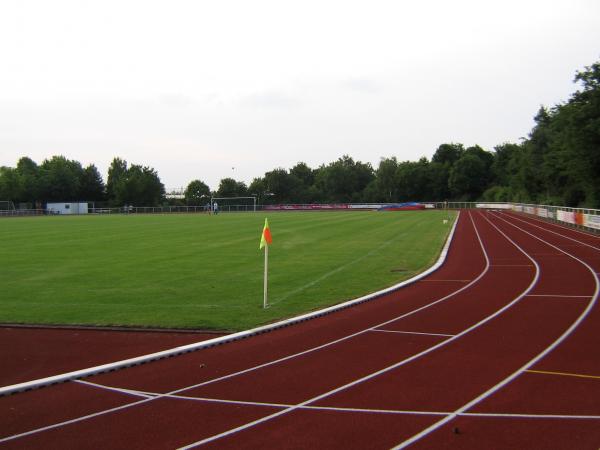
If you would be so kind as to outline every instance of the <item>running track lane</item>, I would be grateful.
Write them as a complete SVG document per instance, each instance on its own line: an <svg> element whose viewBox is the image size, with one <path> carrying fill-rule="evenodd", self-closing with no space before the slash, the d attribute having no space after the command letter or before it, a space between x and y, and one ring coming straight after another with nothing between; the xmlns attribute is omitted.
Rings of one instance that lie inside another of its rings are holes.
<svg viewBox="0 0 600 450"><path fill-rule="evenodd" d="M378 397L380 401L385 401L387 396L397 398L398 403L415 401L415 396L418 404L424 407L420 409L427 414L399 414L398 405L394 402L395 409L385 413L376 413L372 411L358 411L347 410L294 408L290 413L281 416L272 421L268 421L258 426L215 442L218 447L229 445L238 447L242 444L253 446L260 443L263 437L268 444L279 447L289 445L302 445L316 442L323 447L329 444L334 446L348 444L345 446L364 447L365 443L377 446L386 446L393 445L393 440L397 439L399 435L409 435L423 428L429 423L433 422L437 416L431 415L437 399L428 398L422 387L428 385L435 387L440 378L439 374L430 380L426 379L432 366L436 364L444 370L448 367L450 374L453 370L458 373L468 371L473 378L461 376L444 376L443 382L460 392L452 398L441 399L448 405L451 412L455 403L463 401L463 397L471 395L470 386L474 383L489 386L489 379L501 378L500 374L486 372L484 365L490 366L490 353L495 353L494 362L499 356L510 361L502 360L498 372L507 371L504 366L519 359L515 356L507 357L506 350L511 348L510 342L498 346L498 332L494 327L504 330L509 329L514 332L516 327L509 324L516 319L510 316L511 313L519 319L519 314L514 314L515 309L525 302L519 302L498 316L456 339L445 336L419 335L409 335L402 333L392 333L388 331L403 331L396 329L390 329L385 327L392 325L396 327L398 323L390 323L380 328L384 331L372 332L382 336L389 337L388 347L400 347L407 342L397 337L403 338L416 336L430 339L439 338L445 338L452 342L442 346L419 359L417 358L411 363L400 366L396 369L400 376L389 386L385 383L381 384L379 380L389 375L389 371L362 384L341 391L341 399L355 397L356 404L351 407L356 408L361 396L356 397L356 391L360 391L364 386L371 385L370 390L375 386L375 391L383 394ZM473 320L483 317L480 321L485 319L491 311L491 306L499 306L503 304L508 304L515 299L514 293L509 292L507 285L515 285L524 292L528 288L527 281L531 281L534 270L533 265L521 253L505 250L511 245L495 245L502 240L496 231L477 216L478 227L481 231L482 239L486 242L492 263L485 275L478 282L475 286L456 295L447 301L439 303L437 307L445 307L450 304L457 304L455 317L448 316L446 322L453 322L446 331L465 325L464 313L475 308L480 313L474 316ZM214 390L212 394L222 393L231 400L231 396L245 400L253 395L257 389L262 392L263 401L269 401L267 397L275 398L282 396L281 400L286 400L286 380L280 381L280 369L272 371L273 367L268 367L269 373L262 374L268 381L262 388L259 382L246 381L245 386L232 392L229 385L231 378L224 382L211 383L208 388ZM204 401L191 402L180 399L168 398L163 398L144 403L141 408L130 408L133 412L134 417L129 420L138 420L143 423L157 413L154 409L149 412L144 409L149 405L158 405L158 413L163 415L171 412L173 408L180 410L192 410L200 414L207 413L214 404ZM39 445L40 440L46 434L46 442L57 442L61 440L98 430L99 425L90 420L57 429L52 432L40 433L33 435L29 438L19 440L21 444ZM365 356L361 356L361 350L357 348L355 361L360 362L370 359L388 358L385 341L381 343L373 342L363 343L366 348L372 350ZM428 315L423 316L422 325L428 327L441 324L438 316L429 314L434 310L435 306L406 317L411 317L413 327L418 324L413 320L425 311ZM525 349L518 353L523 357L529 357L530 353L543 344L529 338L523 329L518 336L526 338ZM272 409L282 411L282 405L266 405L247 405L243 408L239 404L237 408L248 413L254 408L262 408L262 416L272 413ZM197 427L206 427L209 432L214 425L214 416L218 419L221 415L217 413L209 417L205 416L195 422ZM538 318L540 306L533 302L521 311L520 318L532 316ZM420 384L409 371L406 376L406 370L414 370L413 365L428 362L425 366L415 372L416 376L426 377ZM279 365L285 370L287 365L292 363L292 367L287 367L291 374L296 373L299 366L294 367L295 361L287 361ZM478 292L475 290L486 283L491 284L499 292L491 292L489 287ZM555 334L556 323L547 329L541 328L541 334ZM94 377L91 381L108 383L110 376ZM318 368L314 369L315 375L330 377L331 370L322 374ZM125 396L130 394L103 391L103 396L120 395ZM341 372L348 372L348 376L358 376L347 365ZM314 351L317 361L320 356L324 362L337 355L331 354L324 358ZM256 379L259 371L254 371L244 376L236 377L241 379L249 376ZM127 440L120 441L113 439L108 441L108 446L116 446L120 442L127 442ZM197 396L203 393L192 390L184 394ZM543 254L544 249L533 246L532 251ZM525 273L522 279L520 288L517 273ZM325 399L340 401L339 395L335 395ZM88 430L77 430L77 426L81 426L85 422ZM310 382L308 388L292 383L293 386L310 391ZM498 280L511 279L511 283L500 283L500 290ZM469 344L475 352L472 356L466 349ZM131 428L131 424L127 419L121 428L127 427ZM298 399L288 397L292 404L298 403ZM273 393L267 391L270 386L276 386ZM452 311L440 310L439 314L448 314ZM475 345L477 340L481 340L486 345ZM226 404L230 414L233 404ZM114 421L109 420L104 426L111 426ZM443 356L444 352L450 352L451 357L448 361L448 355ZM132 373L128 370L113 375ZM439 390L443 394L448 389L445 387ZM57 388L50 388L38 392L51 391ZM476 350L484 348L483 353L478 354ZM306 361L301 365L310 365L311 361ZM475 291L472 296L465 295L471 291ZM342 358L337 364L342 364L346 358ZM412 388L421 386L421 392ZM334 384L342 382L338 379L334 379ZM170 441L168 445L181 445ZM504 302L498 297L506 297ZM373 370L372 366L368 368L367 372ZM360 423L362 427L357 427L355 423ZM202 434L202 431L198 430L195 434ZM101 417L105 420L110 414ZM392 359L400 357L398 353ZM471 360L464 358L471 355ZM172 362L181 360L177 357ZM303 390L301 395L308 395ZM74 384L70 383L62 386L69 386ZM20 394L15 397L29 395ZM300 432L303 436L295 436ZM402 379L403 371L406 378ZM190 406L193 402L197 407ZM162 425L167 425L165 419ZM281 392L276 390L278 385ZM442 354L441 361L438 354ZM206 386L199 389L206 390ZM58 432L58 441L55 439ZM175 408L177 402L181 403ZM308 428L302 428L308 424ZM361 334L360 338L366 337ZM149 364L146 368L153 366ZM402 322L403 319L395 322ZM350 348L349 353L353 353ZM410 386L411 381L414 386ZM401 386L402 390L397 389ZM399 391L402 395L398 396Z"/></svg>

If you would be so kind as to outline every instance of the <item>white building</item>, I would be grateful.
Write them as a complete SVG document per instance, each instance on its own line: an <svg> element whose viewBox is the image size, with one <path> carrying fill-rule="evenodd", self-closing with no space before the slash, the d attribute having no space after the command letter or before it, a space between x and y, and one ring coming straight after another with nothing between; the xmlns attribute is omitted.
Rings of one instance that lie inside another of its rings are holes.
<svg viewBox="0 0 600 450"><path fill-rule="evenodd" d="M88 214L88 202L63 202L61 203L48 203L46 208L49 214Z"/></svg>

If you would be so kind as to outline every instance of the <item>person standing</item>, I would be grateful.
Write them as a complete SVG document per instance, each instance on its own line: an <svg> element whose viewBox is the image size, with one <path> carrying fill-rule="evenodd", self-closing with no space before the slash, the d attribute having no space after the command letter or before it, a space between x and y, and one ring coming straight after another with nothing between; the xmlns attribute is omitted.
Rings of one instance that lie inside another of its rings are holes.
<svg viewBox="0 0 600 450"><path fill-rule="evenodd" d="M214 215L218 214L218 203L215 201L213 204L213 213Z"/></svg>

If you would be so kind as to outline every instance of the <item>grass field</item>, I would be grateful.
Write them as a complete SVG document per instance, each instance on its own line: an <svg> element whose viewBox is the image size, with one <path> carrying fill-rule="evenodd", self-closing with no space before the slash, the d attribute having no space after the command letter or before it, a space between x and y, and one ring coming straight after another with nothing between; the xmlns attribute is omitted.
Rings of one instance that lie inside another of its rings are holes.
<svg viewBox="0 0 600 450"><path fill-rule="evenodd" d="M339 212L273 213L268 216L274 242L269 251L269 296L272 307L262 310L263 254L258 247L265 215L261 213L170 215L132 215L16 218L0 220L0 323L117 325L229 330L240 330L356 297L393 284L423 270L436 260L450 227L442 223L447 213L441 211L411 212Z"/></svg>

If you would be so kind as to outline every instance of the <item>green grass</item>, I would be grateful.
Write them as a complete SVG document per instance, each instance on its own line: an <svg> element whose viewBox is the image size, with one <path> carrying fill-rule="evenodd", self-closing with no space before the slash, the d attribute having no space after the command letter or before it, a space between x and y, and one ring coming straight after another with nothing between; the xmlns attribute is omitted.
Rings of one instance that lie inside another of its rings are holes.
<svg viewBox="0 0 600 450"><path fill-rule="evenodd" d="M431 265L437 258L450 227L442 223L446 213L440 211L410 212L271 213L268 217L274 240L269 250L269 309L262 309L263 287L263 253L258 247L265 215L258 213L208 215L140 215L14 218L0 220L0 322L9 323L116 325L240 330L360 296L410 277Z"/></svg>

